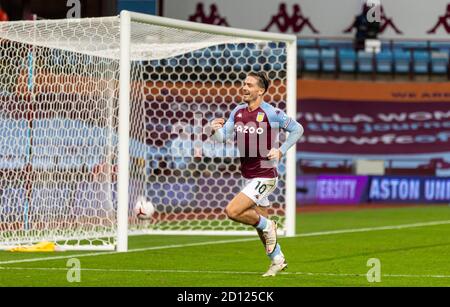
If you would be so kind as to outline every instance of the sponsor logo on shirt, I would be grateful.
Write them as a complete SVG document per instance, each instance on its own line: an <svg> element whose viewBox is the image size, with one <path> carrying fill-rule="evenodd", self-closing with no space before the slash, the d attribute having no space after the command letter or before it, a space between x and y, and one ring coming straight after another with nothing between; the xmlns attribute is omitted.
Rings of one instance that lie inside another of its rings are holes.
<svg viewBox="0 0 450 307"><path fill-rule="evenodd" d="M237 125L235 128L236 132L247 134L254 134L256 133L260 135L261 134L263 134L264 130L262 127L257 128L253 127L244 126L240 125Z"/></svg>

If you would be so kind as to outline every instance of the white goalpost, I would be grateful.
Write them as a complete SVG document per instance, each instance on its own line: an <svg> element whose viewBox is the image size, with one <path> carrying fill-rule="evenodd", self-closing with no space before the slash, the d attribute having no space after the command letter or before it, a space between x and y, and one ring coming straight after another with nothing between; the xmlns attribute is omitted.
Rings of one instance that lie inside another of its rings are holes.
<svg viewBox="0 0 450 307"><path fill-rule="evenodd" d="M265 97L266 101L283 110L292 118L296 118L296 36L213 26L124 11L119 16L98 18L4 22L0 26L0 250L45 241L53 241L64 250L108 250L127 251L129 234L234 235L256 234L252 228L227 220L224 207L241 188L238 156L232 143L215 145L208 137L207 123L217 117L227 117L233 108L242 102L239 91L247 72L265 70L271 79L271 86ZM291 236L295 235L296 185L296 168L295 149L290 149L279 165L279 186L269 198L272 204L270 213L278 222L281 235ZM138 220L133 211L136 200L143 197L154 205L155 212L151 220Z"/></svg>

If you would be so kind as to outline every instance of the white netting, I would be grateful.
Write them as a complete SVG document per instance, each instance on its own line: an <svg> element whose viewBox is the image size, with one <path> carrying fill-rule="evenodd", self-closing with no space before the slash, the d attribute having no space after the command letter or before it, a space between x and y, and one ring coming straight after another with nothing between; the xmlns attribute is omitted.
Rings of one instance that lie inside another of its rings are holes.
<svg viewBox="0 0 450 307"><path fill-rule="evenodd" d="M118 60L120 56L120 17L105 17L101 18L69 19L65 20L42 20L31 22L20 22L0 23L0 30L2 38L21 43L68 51ZM248 39L236 37L198 32L174 28L134 22L131 33L131 42L132 46L130 56L133 61L168 58L195 50L219 44L248 42Z"/></svg>
<svg viewBox="0 0 450 307"><path fill-rule="evenodd" d="M95 19L0 23L0 246L9 246L45 240L59 240L60 244L83 245L114 245L117 226L117 153L119 78L120 19L116 17ZM226 219L223 208L241 188L238 158L232 156L235 150L212 148L202 126L215 117L225 117L241 101L239 90L248 71L266 70L273 82L265 100L282 109L286 109L286 49L284 44L202 33L136 22L131 23L131 87L129 213L130 230L135 231L204 231L252 230ZM270 198L273 204L272 212L283 230L285 202L284 164L280 164L280 185ZM138 197L143 195L156 206L156 212L152 222L136 220L132 209ZM194 133L190 135L176 133L179 125ZM204 141L201 145L194 145L189 138ZM193 147L203 148L202 154Z"/></svg>

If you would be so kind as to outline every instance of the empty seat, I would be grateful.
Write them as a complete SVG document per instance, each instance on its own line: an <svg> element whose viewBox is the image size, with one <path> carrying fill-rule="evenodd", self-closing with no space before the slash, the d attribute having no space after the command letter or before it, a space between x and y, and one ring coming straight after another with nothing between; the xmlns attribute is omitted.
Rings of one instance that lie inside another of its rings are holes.
<svg viewBox="0 0 450 307"><path fill-rule="evenodd" d="M371 72L374 70L373 59L374 54L363 51L359 51L357 55L358 61L358 71L361 72Z"/></svg>
<svg viewBox="0 0 450 307"><path fill-rule="evenodd" d="M319 40L318 41L318 46L321 48L334 48L332 49L338 48L349 49L353 48L353 41L351 40L345 39L347 40L341 39L343 40L335 39L337 40L321 39Z"/></svg>
<svg viewBox="0 0 450 307"><path fill-rule="evenodd" d="M251 49L247 48L243 48L242 51L242 56L247 57L249 57L253 55L253 53Z"/></svg>
<svg viewBox="0 0 450 307"><path fill-rule="evenodd" d="M438 50L437 51L444 53L446 53L450 55L450 49L441 48Z"/></svg>
<svg viewBox="0 0 450 307"><path fill-rule="evenodd" d="M394 71L397 73L406 73L410 72L410 68L411 54L409 51L395 50L394 53Z"/></svg>
<svg viewBox="0 0 450 307"><path fill-rule="evenodd" d="M332 41L331 41L327 39L319 39L318 42L318 46L321 48L326 48L331 47Z"/></svg>
<svg viewBox="0 0 450 307"><path fill-rule="evenodd" d="M298 38L297 43L298 48L312 48L317 47L317 43L316 39L299 39Z"/></svg>
<svg viewBox="0 0 450 307"><path fill-rule="evenodd" d="M421 74L425 74L429 72L429 68L430 58L429 52L425 51L415 51L413 54L413 69L415 73Z"/></svg>
<svg viewBox="0 0 450 307"><path fill-rule="evenodd" d="M345 49L352 49L354 46L354 42L351 40L343 40L341 41L336 41L331 45L334 47Z"/></svg>
<svg viewBox="0 0 450 307"><path fill-rule="evenodd" d="M391 73L392 71L393 65L393 56L391 51L387 50L383 50L377 54L376 57L376 71L380 73Z"/></svg>
<svg viewBox="0 0 450 307"><path fill-rule="evenodd" d="M400 49L424 49L428 47L428 42L426 41L394 41L393 44L393 48Z"/></svg>
<svg viewBox="0 0 450 307"><path fill-rule="evenodd" d="M449 60L449 54L446 52L432 52L431 55L431 69L432 73L439 74L444 74L448 72Z"/></svg>
<svg viewBox="0 0 450 307"><path fill-rule="evenodd" d="M302 61L303 61L303 68L307 71L318 71L320 67L320 61L319 50L317 49L312 49L308 48L306 49L302 49L300 53Z"/></svg>
<svg viewBox="0 0 450 307"><path fill-rule="evenodd" d="M225 65L226 63L226 58L224 57L224 53L220 51L214 51L212 52L213 58L214 59L215 59L220 63L222 64L220 65Z"/></svg>
<svg viewBox="0 0 450 307"><path fill-rule="evenodd" d="M382 39L381 44L381 50L391 51L392 49L391 41L383 41Z"/></svg>
<svg viewBox="0 0 450 307"><path fill-rule="evenodd" d="M196 50L193 52L193 56L196 58L201 58L203 54L201 50Z"/></svg>
<svg viewBox="0 0 450 307"><path fill-rule="evenodd" d="M210 58L212 55L212 51L209 49L205 49L201 50L202 52L202 56L206 58Z"/></svg>
<svg viewBox="0 0 450 307"><path fill-rule="evenodd" d="M444 41L438 42L432 42L434 41L430 42L430 48L432 49L449 50L450 50L450 42L442 42Z"/></svg>
<svg viewBox="0 0 450 307"><path fill-rule="evenodd" d="M336 66L336 53L335 49L322 49L320 53L322 66L322 70L326 72L332 72L336 71L337 67Z"/></svg>
<svg viewBox="0 0 450 307"><path fill-rule="evenodd" d="M354 50L350 49L340 49L339 52L339 58L340 66L339 64L340 71L345 72L354 72L355 70L356 55Z"/></svg>
<svg viewBox="0 0 450 307"><path fill-rule="evenodd" d="M263 68L261 68L261 64L254 64L251 66L253 71L259 71Z"/></svg>
<svg viewBox="0 0 450 307"><path fill-rule="evenodd" d="M242 51L240 50L234 50L236 51L232 51L231 54L231 58L237 59L238 58L242 56Z"/></svg>

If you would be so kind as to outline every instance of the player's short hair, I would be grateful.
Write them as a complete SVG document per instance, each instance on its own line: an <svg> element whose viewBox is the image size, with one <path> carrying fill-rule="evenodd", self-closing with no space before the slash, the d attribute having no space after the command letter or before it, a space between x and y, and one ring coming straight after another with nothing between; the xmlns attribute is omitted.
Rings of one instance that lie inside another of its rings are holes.
<svg viewBox="0 0 450 307"><path fill-rule="evenodd" d="M263 71L259 71L261 72L251 72L247 75L254 77L258 79L258 86L264 89L264 93L266 93L269 87L270 82L267 73Z"/></svg>

